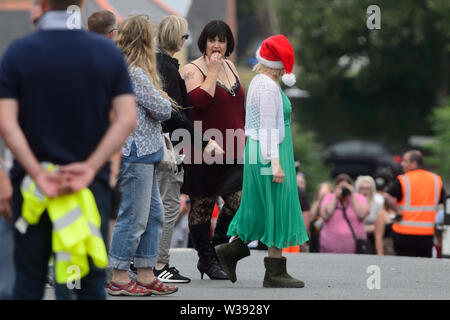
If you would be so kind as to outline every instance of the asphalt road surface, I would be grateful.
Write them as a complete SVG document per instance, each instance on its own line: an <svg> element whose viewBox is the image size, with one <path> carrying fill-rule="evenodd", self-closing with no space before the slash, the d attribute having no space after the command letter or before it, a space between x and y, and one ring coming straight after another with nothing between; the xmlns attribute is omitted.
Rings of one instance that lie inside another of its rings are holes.
<svg viewBox="0 0 450 320"><path fill-rule="evenodd" d="M180 270L182 274L191 278L191 283L185 284L179 284L179 291L169 296L129 297L116 297L108 296L108 300L147 300L158 301L191 300L198 302L216 300L252 300L262 302L272 300L288 300L292 301L303 300L450 300L450 259L432 259L405 257L366 255L302 253L298 254L292 253L286 254L288 271L292 276L305 282L305 287L300 289L268 289L262 287L264 272L263 260L267 252L253 249L250 256L240 261L237 268L237 280L234 284L229 281L211 280L205 275L202 281L196 267L197 261L197 253L191 249L176 249L171 251L171 264ZM47 287L44 299L49 300L55 299L52 287Z"/></svg>

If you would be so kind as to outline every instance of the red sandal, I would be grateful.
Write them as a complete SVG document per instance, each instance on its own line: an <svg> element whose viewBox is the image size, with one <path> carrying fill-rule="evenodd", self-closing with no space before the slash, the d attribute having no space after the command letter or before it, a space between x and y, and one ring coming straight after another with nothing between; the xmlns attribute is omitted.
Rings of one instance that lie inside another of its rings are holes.
<svg viewBox="0 0 450 320"><path fill-rule="evenodd" d="M164 284L157 278L155 278L152 282L148 284L144 284L140 282L137 282L138 285L144 287L152 292L151 293L151 294L160 295L166 295L174 293L178 291L178 287L174 285L168 285Z"/></svg>
<svg viewBox="0 0 450 320"><path fill-rule="evenodd" d="M129 283L121 285L112 281L111 281L108 286L107 290L109 295L116 296L148 296L152 294L152 290L148 289L144 286L135 282L136 281L130 281Z"/></svg>

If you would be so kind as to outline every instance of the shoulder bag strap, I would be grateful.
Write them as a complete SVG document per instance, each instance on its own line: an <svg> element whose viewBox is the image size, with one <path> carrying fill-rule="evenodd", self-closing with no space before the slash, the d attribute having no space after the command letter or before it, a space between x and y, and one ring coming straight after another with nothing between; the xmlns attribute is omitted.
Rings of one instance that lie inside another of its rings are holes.
<svg viewBox="0 0 450 320"><path fill-rule="evenodd" d="M344 218L349 226L350 229L352 233L352 235L355 241L357 240L357 238L352 226L347 216L346 211L346 206L341 203L342 205L343 214Z"/></svg>

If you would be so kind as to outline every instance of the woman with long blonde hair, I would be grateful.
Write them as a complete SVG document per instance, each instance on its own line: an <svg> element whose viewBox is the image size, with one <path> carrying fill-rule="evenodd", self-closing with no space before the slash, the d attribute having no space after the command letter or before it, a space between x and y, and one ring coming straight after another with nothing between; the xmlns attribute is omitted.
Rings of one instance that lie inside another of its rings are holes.
<svg viewBox="0 0 450 320"><path fill-rule="evenodd" d="M156 57L154 53L154 41L155 33L148 19L143 16L132 16L122 22L119 31L116 42L119 47L125 55L127 61L132 73L137 68L139 68L148 75L153 85L161 95L167 98L167 94L161 89L161 81L157 70L156 61Z"/></svg>
<svg viewBox="0 0 450 320"><path fill-rule="evenodd" d="M370 210L369 215L364 219L365 226L365 230L367 234L367 238L372 242L374 249L375 247L375 225L377 217L380 211L382 211L384 206L384 199L382 195L376 192L376 187L375 180L370 176L358 176L355 183L355 187L356 191L364 196L367 200Z"/></svg>
<svg viewBox="0 0 450 320"><path fill-rule="evenodd" d="M122 160L118 180L118 185L122 195L122 199L116 223L114 227L109 255L110 265L113 269L112 279L108 287L108 294L113 295L144 296L153 294L160 295L169 294L177 291L178 287L165 285L154 275L153 269L156 265L158 244L163 220L163 208L160 197L155 171L155 166L162 158L163 152L160 122L170 119L172 107L166 93L161 90L160 80L156 68L153 41L154 36L150 22L143 16L132 16L123 21L118 31L117 44L124 54L128 63L137 105L137 120L138 124L134 132L130 135L122 148ZM137 270L137 281L131 280L128 275L131 260Z"/></svg>

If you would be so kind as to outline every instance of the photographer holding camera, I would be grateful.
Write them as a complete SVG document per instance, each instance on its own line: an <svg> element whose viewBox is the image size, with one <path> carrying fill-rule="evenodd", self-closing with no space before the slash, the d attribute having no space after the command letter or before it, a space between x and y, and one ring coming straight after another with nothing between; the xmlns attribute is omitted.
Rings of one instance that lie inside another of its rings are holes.
<svg viewBox="0 0 450 320"><path fill-rule="evenodd" d="M356 244L355 237L362 240L366 239L366 235L364 225L364 219L369 213L369 207L367 201L363 195L354 192L352 179L346 174L341 174L336 177L334 192L328 195L323 199L319 212L320 216L325 220L320 235L320 252L343 253L355 253Z"/></svg>

